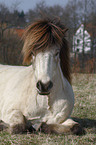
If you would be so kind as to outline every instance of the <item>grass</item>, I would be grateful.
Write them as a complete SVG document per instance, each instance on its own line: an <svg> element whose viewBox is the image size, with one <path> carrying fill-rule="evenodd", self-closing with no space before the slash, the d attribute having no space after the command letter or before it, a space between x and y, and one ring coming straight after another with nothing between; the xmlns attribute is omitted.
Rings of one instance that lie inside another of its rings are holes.
<svg viewBox="0 0 96 145"><path fill-rule="evenodd" d="M47 135L42 133L34 134L13 135L8 134L10 133L4 132L5 131L0 132L0 145L81 145L96 145L96 74L73 74L73 88L75 96L75 104L74 109L72 114L72 118L80 123L84 128L86 132L86 134L81 136L71 135Z"/></svg>

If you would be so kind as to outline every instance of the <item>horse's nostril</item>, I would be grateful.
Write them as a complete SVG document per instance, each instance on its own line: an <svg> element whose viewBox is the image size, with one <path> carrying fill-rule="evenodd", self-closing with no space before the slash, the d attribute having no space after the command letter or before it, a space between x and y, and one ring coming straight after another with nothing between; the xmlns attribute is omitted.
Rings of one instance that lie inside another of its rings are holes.
<svg viewBox="0 0 96 145"><path fill-rule="evenodd" d="M53 83L50 81L46 83L47 84L40 82L42 81L38 81L36 86L39 90L41 92L49 92L52 87L53 87Z"/></svg>
<svg viewBox="0 0 96 145"><path fill-rule="evenodd" d="M42 85L41 81L38 81L36 87L40 90L42 90L42 86L41 83Z"/></svg>
<svg viewBox="0 0 96 145"><path fill-rule="evenodd" d="M53 84L50 80L46 85L45 83L45 88L49 91L53 86Z"/></svg>

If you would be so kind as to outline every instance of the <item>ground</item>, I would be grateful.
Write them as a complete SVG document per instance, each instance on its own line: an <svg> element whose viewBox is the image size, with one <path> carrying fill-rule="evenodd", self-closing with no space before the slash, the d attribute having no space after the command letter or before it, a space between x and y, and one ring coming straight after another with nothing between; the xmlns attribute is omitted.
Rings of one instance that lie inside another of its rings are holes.
<svg viewBox="0 0 96 145"><path fill-rule="evenodd" d="M4 131L1 131L0 134L0 145L12 145L10 144L17 145L81 145L95 145L96 143L96 74L73 74L73 81L72 81L74 93L75 95L75 104L74 109L72 115L71 115L73 119L79 122L84 128L86 133L84 133L86 134L81 136L71 135L48 135L41 133L31 134L15 135L11 135L8 133Z"/></svg>

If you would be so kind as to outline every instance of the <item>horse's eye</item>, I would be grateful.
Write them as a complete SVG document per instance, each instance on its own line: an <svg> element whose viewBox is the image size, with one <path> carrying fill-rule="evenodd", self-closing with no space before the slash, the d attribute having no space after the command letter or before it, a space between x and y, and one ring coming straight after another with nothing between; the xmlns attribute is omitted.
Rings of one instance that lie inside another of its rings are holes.
<svg viewBox="0 0 96 145"><path fill-rule="evenodd" d="M34 56L34 54L35 53L31 52L31 55Z"/></svg>
<svg viewBox="0 0 96 145"><path fill-rule="evenodd" d="M31 51L31 56L34 57L35 57L35 54L32 52Z"/></svg>
<svg viewBox="0 0 96 145"><path fill-rule="evenodd" d="M35 56L33 52L31 52L32 61L33 60L35 59Z"/></svg>
<svg viewBox="0 0 96 145"><path fill-rule="evenodd" d="M59 51L57 52L56 52L55 56L58 56L59 55Z"/></svg>

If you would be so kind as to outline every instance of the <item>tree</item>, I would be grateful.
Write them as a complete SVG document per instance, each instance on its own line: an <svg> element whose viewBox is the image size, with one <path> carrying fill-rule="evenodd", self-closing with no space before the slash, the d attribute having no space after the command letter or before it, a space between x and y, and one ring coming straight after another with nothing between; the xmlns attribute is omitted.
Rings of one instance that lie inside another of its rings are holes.
<svg viewBox="0 0 96 145"><path fill-rule="evenodd" d="M4 31L10 27L10 22L9 24L10 20L10 12L8 8L3 4L0 4L0 42L3 38L3 35Z"/></svg>
<svg viewBox="0 0 96 145"><path fill-rule="evenodd" d="M36 5L36 6L33 10L31 9L27 12L26 17L28 22L33 22L35 19L48 17L51 18L61 18L63 14L63 8L62 7L58 5L50 6L51 7L46 6L45 2L41 2Z"/></svg>
<svg viewBox="0 0 96 145"><path fill-rule="evenodd" d="M0 44L0 63L7 64L16 65L20 64L18 65L22 64L22 58L20 56L23 45L23 43L15 32L14 32L15 30L11 28L12 29L8 29L4 31L4 34L2 42Z"/></svg>
<svg viewBox="0 0 96 145"><path fill-rule="evenodd" d="M26 20L24 12L25 11L21 11L21 12L17 10L14 10L13 14L12 12L11 24L16 27L19 26L20 27L24 27L26 24Z"/></svg>

